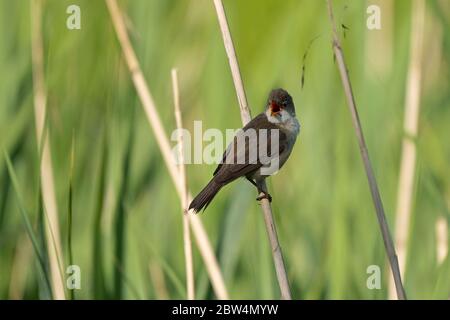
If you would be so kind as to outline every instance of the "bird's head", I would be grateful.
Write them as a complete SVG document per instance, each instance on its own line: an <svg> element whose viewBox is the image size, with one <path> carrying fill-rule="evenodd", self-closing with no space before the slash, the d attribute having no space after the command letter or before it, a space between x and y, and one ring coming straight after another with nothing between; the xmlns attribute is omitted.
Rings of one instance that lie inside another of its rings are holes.
<svg viewBox="0 0 450 320"><path fill-rule="evenodd" d="M280 89L275 89L271 91L268 100L266 110L266 114L269 120L274 120L271 122L284 122L295 116L295 109L294 104L292 98L286 90Z"/></svg>

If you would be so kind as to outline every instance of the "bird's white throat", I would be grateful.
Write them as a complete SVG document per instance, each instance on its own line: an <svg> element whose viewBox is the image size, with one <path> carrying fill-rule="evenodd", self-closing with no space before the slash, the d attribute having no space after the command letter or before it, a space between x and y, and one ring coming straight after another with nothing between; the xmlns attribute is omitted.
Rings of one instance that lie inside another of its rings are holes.
<svg viewBox="0 0 450 320"><path fill-rule="evenodd" d="M291 115L288 111L284 110L281 110L278 114L278 116L273 116L270 109L268 109L265 113L267 118L269 122L273 123L280 127L280 129L286 131L291 134L298 135L300 131L300 125L296 117Z"/></svg>

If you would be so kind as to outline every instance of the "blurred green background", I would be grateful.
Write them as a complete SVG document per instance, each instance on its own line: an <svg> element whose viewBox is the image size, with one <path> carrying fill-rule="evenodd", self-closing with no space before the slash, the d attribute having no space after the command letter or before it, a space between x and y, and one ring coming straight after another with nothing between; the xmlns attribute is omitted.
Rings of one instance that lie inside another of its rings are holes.
<svg viewBox="0 0 450 320"><path fill-rule="evenodd" d="M129 75L105 2L101 0L47 0L43 2L44 69L48 101L47 129L51 147L65 268L69 264L68 217L71 148L74 140L74 159L72 189L72 262L81 268L81 289L75 292L76 299L185 299L185 281L181 205ZM294 298L301 299L387 299L388 265L367 182L333 54L325 0L243 1L223 0L253 116L262 111L270 89L282 86L292 94L303 129L290 159L278 175L268 180L273 208ZM118 0L126 15L130 36L169 137L175 127L170 70L178 67L184 127L192 131L194 119L203 121L203 128L241 128L238 104L212 0ZM20 195L45 260L44 216L39 201L39 157L34 120L31 53L30 0L0 0L0 199L0 299L34 299L50 297L23 222L3 151L11 158L20 188ZM411 27L411 1L334 1L334 9L366 139L391 229L394 232ZM430 0L426 2L426 20L419 134L416 141L418 157L404 282L409 298L450 298L450 263L448 253L441 264L437 260L436 219L450 220L450 89L450 7L447 1ZM279 292L262 215L252 185L240 180L223 189L201 217L217 255L231 299L278 299ZM198 250L194 244L196 298L209 300L215 297ZM215 165L187 165L189 190L196 194L211 177ZM367 6L374 3L382 7L382 30L367 30ZM368 265L380 265L383 285L379 291L366 288ZM66 29L67 7L73 3L81 7L81 30ZM316 38L305 61L305 84L301 89L302 59L312 39Z"/></svg>

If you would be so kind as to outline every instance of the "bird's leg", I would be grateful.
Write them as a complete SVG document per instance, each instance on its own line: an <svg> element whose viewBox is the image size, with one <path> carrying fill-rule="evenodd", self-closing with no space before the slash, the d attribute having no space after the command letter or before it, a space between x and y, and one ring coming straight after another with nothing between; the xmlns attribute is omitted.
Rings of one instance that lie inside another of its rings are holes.
<svg viewBox="0 0 450 320"><path fill-rule="evenodd" d="M261 201L263 199L268 199L270 203L271 201L272 203L272 198L270 194L266 191L261 189L260 187L254 180L248 177L245 178L256 187L258 191L258 194L260 194L256 199L257 201Z"/></svg>
<svg viewBox="0 0 450 320"><path fill-rule="evenodd" d="M258 185L256 183L254 180L246 176L246 179L257 188L258 188L259 191Z"/></svg>

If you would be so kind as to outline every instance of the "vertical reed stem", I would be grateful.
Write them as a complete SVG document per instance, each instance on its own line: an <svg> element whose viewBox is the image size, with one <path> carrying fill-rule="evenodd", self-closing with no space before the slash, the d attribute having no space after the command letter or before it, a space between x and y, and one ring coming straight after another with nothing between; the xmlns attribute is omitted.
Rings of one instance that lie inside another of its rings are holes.
<svg viewBox="0 0 450 320"><path fill-rule="evenodd" d="M405 99L404 130L404 135L402 145L401 163L398 187L397 200L395 234L395 242L398 249L398 255L400 271L403 277L405 270L406 259L407 253L407 241L413 202L413 195L416 166L416 158L417 154L415 141L417 137L420 107L423 47L424 34L425 4L423 0L413 0L412 13L410 39L410 52ZM394 284L390 280L389 293L389 298L393 300L395 293L395 289Z"/></svg>
<svg viewBox="0 0 450 320"><path fill-rule="evenodd" d="M35 121L37 141L39 152L42 156L40 167L41 185L44 209L47 214L46 233L53 295L56 300L65 300L65 295L60 262L63 261L62 256L60 231L55 193L51 154L48 135L43 135L45 119L47 111L45 82L44 73L44 52L42 34L42 0L31 0L31 45L32 63ZM41 153L40 147L43 149Z"/></svg>
<svg viewBox="0 0 450 320"><path fill-rule="evenodd" d="M244 126L251 120L251 114L248 105L240 71L236 55L223 4L221 0L214 0L214 3L219 23L222 33L224 44L228 58L240 108L242 122ZM277 277L282 299L292 300L292 299L286 270L281 248L279 243L270 203L267 199L261 199L261 207L264 215L264 219L272 251L272 255L275 266ZM265 181L259 181L259 189L267 191L267 187Z"/></svg>
<svg viewBox="0 0 450 320"><path fill-rule="evenodd" d="M448 230L448 225L447 220L446 218L441 216L437 219L436 224L436 250L437 264L440 265L443 263L448 254L448 235L449 237Z"/></svg>
<svg viewBox="0 0 450 320"><path fill-rule="evenodd" d="M194 274L192 250L189 222L189 215L192 214L188 212L188 200L187 183L184 160L184 141L182 131L182 119L180 105L180 98L178 80L178 73L176 69L172 69L171 75L172 77L172 82L174 102L174 110L178 134L179 172L180 182L182 189L181 205L183 214L183 235L186 271L187 295L188 300L194 300L194 294L195 290L194 285Z"/></svg>
<svg viewBox="0 0 450 320"><path fill-rule="evenodd" d="M336 29L332 7L331 0L327 0L329 19L332 27L333 45L333 49L340 74L342 83L350 112L352 117L353 124L358 141L362 158L364 165L371 193L382 235L386 251L389 258L390 264L392 270L398 298L403 300L407 298L403 287L395 248L391 237L382 202L375 176L373 171L361 125L351 84L345 62L343 53Z"/></svg>

